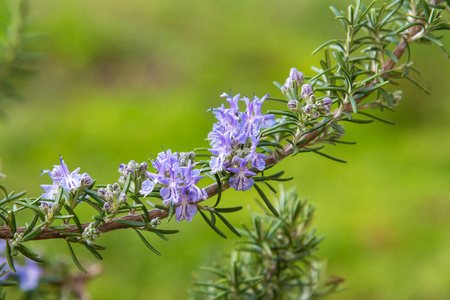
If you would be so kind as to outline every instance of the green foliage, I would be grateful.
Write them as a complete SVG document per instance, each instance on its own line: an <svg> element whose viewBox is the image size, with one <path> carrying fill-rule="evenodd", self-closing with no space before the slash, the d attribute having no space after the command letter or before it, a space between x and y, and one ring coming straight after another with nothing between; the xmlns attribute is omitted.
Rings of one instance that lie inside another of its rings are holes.
<svg viewBox="0 0 450 300"><path fill-rule="evenodd" d="M25 34L27 20L28 0L8 0L7 3L8 10L4 11L0 16L0 20L6 25L0 26L0 109L6 101L10 99L16 99L21 95L18 91L20 81L33 73L35 69L36 62L39 57L36 52L30 50L30 44L35 38L30 33Z"/></svg>
<svg viewBox="0 0 450 300"><path fill-rule="evenodd" d="M286 192L282 189L279 198L275 200L279 215L273 215L268 212L264 215L252 213L252 227L238 230L243 237L237 241L238 245L231 253L229 263L202 269L215 278L196 283L192 295L192 299L316 299L336 291L343 280L339 278L324 278L324 264L317 259L314 254L323 238L316 237L315 230L310 228L314 215L315 209L306 201L299 198L294 190Z"/></svg>

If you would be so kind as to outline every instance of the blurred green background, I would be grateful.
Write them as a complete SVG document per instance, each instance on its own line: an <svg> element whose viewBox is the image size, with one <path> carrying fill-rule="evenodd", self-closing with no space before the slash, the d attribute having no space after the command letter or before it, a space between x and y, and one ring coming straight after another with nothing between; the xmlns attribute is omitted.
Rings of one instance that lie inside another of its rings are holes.
<svg viewBox="0 0 450 300"><path fill-rule="evenodd" d="M31 2L30 25L33 31L45 34L33 45L44 54L37 73L21 91L24 100L5 106L6 116L0 123L0 152L2 172L8 176L1 182L11 190L27 190L30 197L41 194L40 184L49 184L48 176L39 177L40 171L58 163L58 155L62 154L70 169L79 167L101 183L114 183L118 178L117 166L132 159L141 162L161 151L161 147L184 151L208 145L205 139L214 121L207 109L221 105L220 93L232 89L234 93L281 96L271 81L284 81L291 67L296 67L308 75L321 57L310 53L325 40L345 36L340 23L334 20L329 5L344 9L351 2L342 0L232 1L208 1L120 0L74 1L46 0ZM450 299L450 293L450 84L450 63L436 46L413 45L415 66L422 71L432 93L427 95L411 84L402 81L404 97L396 113L383 115L398 122L397 127L381 123L365 125L348 124L346 140L359 142L354 146L327 147L325 152L347 160L349 164L339 164L312 154L304 154L282 162L277 168L296 178L287 186L297 186L299 195L310 199L317 207L316 225L319 234L327 236L318 255L328 261L328 274L345 277L347 290L329 299ZM199 217L192 222L171 223L160 228L178 228L182 233L170 237L170 243L149 235L152 243L163 255L158 257L149 251L130 229L102 235L99 243L109 248L104 253L103 274L90 282L89 291L94 299L187 299L186 291L201 266L221 261L233 244L234 236L223 226L229 238L224 240L214 233ZM241 193L228 190L222 204L229 206L254 206L255 192ZM65 244L60 241L33 242L44 256L69 256ZM232 216L232 224L249 223L249 213L245 210ZM93 264L93 258L80 246L77 251L84 265ZM84 208L83 215L89 223L89 208ZM449 37L443 41L450 48Z"/></svg>

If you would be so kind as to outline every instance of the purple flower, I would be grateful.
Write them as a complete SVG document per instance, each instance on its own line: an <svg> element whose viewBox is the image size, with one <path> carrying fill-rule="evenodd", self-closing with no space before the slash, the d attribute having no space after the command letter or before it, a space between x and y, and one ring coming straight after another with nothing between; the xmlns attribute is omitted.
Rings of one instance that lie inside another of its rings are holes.
<svg viewBox="0 0 450 300"><path fill-rule="evenodd" d="M223 171L231 171L232 160L236 158L242 159L246 158L245 163L260 170L264 170L265 164L264 158L267 156L256 152L256 148L259 141L261 130L276 124L274 115L266 115L262 114L262 104L269 95L266 95L260 99L255 96L251 99L247 97L239 98L239 94L233 97L225 93L221 95L226 98L230 104L230 108L225 108L223 104L218 108L212 110L218 122L213 125L213 130L209 133L208 138L212 147L209 151L213 154L210 161L211 174L215 174ZM245 112L239 112L239 101L244 101L246 105ZM253 185L252 180L244 181L251 183L250 187ZM255 175L253 172L249 172Z"/></svg>
<svg viewBox="0 0 450 300"><path fill-rule="evenodd" d="M195 155L194 153L180 153L176 152L172 153L170 150L158 154L156 160L152 161L152 166L156 169L156 173L147 172L148 179L143 182L140 193L145 196L152 192L156 185L161 186L160 194L163 199L163 204L172 203L177 205L175 213L177 221L185 220L191 221L197 210L196 206L192 203L207 199L208 196L205 189L202 189L197 186L198 182L205 176L201 175L201 169L195 169L197 164L193 162ZM222 142L220 138L217 141L218 145L226 147L226 142ZM225 145L220 144L225 143Z"/></svg>
<svg viewBox="0 0 450 300"><path fill-rule="evenodd" d="M253 172L252 172L247 169L247 159L248 158L244 159L236 157L235 158L234 160L237 160L238 167L234 168L228 168L228 171L232 172L236 174L236 176L230 178L229 180L230 186L234 188L235 190L240 191L250 190L254 183L254 180L251 178L247 178L250 176L254 176L257 174Z"/></svg>
<svg viewBox="0 0 450 300"><path fill-rule="evenodd" d="M193 217L196 213L197 209L196 205L192 204L189 203L190 197L187 195L183 195L182 198L181 203L182 204L177 207L175 213L177 223L178 222L182 220L186 220L190 222L192 221Z"/></svg>
<svg viewBox="0 0 450 300"><path fill-rule="evenodd" d="M61 165L54 165L54 169L52 171L48 170L44 170L41 175L45 173L49 175L53 182L53 185L41 185L45 192L42 195L43 198L48 199L55 199L60 187L64 188L68 192L74 192L82 188L90 186L92 184L92 180L90 176L86 173L78 174L80 168L75 169L74 171L70 172L61 155L60 154L60 159Z"/></svg>
<svg viewBox="0 0 450 300"><path fill-rule="evenodd" d="M254 139L256 140L252 140L252 146L251 146L249 155L247 156L251 162L252 166L256 168L261 171L263 171L265 168L265 160L263 160L269 156L259 153L256 151L257 147L258 142L259 144L259 139Z"/></svg>
<svg viewBox="0 0 450 300"><path fill-rule="evenodd" d="M19 288L24 291L29 291L34 289L38 286L40 278L42 274L42 270L36 262L27 259L25 266L19 266L21 265L16 266L16 274L18 277L19 284Z"/></svg>

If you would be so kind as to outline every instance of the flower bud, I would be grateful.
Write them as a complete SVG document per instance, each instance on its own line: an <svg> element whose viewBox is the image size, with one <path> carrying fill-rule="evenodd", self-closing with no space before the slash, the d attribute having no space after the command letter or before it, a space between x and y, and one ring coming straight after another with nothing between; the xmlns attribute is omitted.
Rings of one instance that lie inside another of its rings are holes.
<svg viewBox="0 0 450 300"><path fill-rule="evenodd" d="M331 99L327 97L322 100L323 104L322 112L326 114L328 114L330 112L332 105L332 101Z"/></svg>
<svg viewBox="0 0 450 300"><path fill-rule="evenodd" d="M288 93L289 89L290 88L286 87L286 85L283 85L281 89L281 92L286 95Z"/></svg>
<svg viewBox="0 0 450 300"><path fill-rule="evenodd" d="M114 183L112 187L114 191L115 190L119 190L120 192L120 185L118 183Z"/></svg>
<svg viewBox="0 0 450 300"><path fill-rule="evenodd" d="M309 104L307 104L307 105L303 107L304 112L307 114L311 114L313 109L313 105Z"/></svg>
<svg viewBox="0 0 450 300"><path fill-rule="evenodd" d="M195 152L191 151L190 153L189 151L189 159L191 160L195 160L195 155L196 157Z"/></svg>
<svg viewBox="0 0 450 300"><path fill-rule="evenodd" d="M97 191L98 196L104 198L105 196L106 190L105 188L102 188L98 189L98 193Z"/></svg>
<svg viewBox="0 0 450 300"><path fill-rule="evenodd" d="M126 165L123 163L121 164L120 165L118 171L121 175L122 174L124 173L126 169Z"/></svg>
<svg viewBox="0 0 450 300"><path fill-rule="evenodd" d="M89 187L92 183L93 182L91 177L86 173L85 173L82 175L81 184L84 187Z"/></svg>
<svg viewBox="0 0 450 300"><path fill-rule="evenodd" d="M238 139L233 139L232 144L231 142L231 147L234 149L238 148L240 145L240 143Z"/></svg>
<svg viewBox="0 0 450 300"><path fill-rule="evenodd" d="M287 105L290 110L293 111L297 111L299 107L299 102L296 100L290 100Z"/></svg>
<svg viewBox="0 0 450 300"><path fill-rule="evenodd" d="M139 174L142 176L146 172L148 168L148 164L145 162L144 162L140 164L139 167Z"/></svg>
<svg viewBox="0 0 450 300"><path fill-rule="evenodd" d="M290 72L290 76L289 76L292 80L297 82L297 86L300 86L304 81L304 77L303 73L299 71L295 68L291 68Z"/></svg>
<svg viewBox="0 0 450 300"><path fill-rule="evenodd" d="M128 169L135 169L136 167L136 162L133 160L132 160L128 163L127 168Z"/></svg>
<svg viewBox="0 0 450 300"><path fill-rule="evenodd" d="M122 204L126 202L127 201L127 197L125 193L121 193L119 197L119 203Z"/></svg>
<svg viewBox="0 0 450 300"><path fill-rule="evenodd" d="M301 97L305 100L309 98L313 93L311 86L309 84L305 84L302 86Z"/></svg>
<svg viewBox="0 0 450 300"><path fill-rule="evenodd" d="M109 202L105 202L104 207L103 205L104 210L109 212L111 208L111 203Z"/></svg>
<svg viewBox="0 0 450 300"><path fill-rule="evenodd" d="M105 200L109 202L111 202L115 199L113 199L113 194L112 192L108 190L107 192L106 190L105 196Z"/></svg>
<svg viewBox="0 0 450 300"><path fill-rule="evenodd" d="M187 160L183 158L183 159L180 160L180 166L183 167L187 166L188 164Z"/></svg>

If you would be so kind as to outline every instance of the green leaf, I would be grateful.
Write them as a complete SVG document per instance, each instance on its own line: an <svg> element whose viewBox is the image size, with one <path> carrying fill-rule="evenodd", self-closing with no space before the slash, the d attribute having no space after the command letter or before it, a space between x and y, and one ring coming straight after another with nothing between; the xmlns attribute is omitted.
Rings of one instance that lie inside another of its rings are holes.
<svg viewBox="0 0 450 300"><path fill-rule="evenodd" d="M222 208L214 208L214 212L215 211L222 213L229 213L238 211L242 210L243 207L241 206L237 206L239 207Z"/></svg>
<svg viewBox="0 0 450 300"><path fill-rule="evenodd" d="M58 216L53 216L52 219L70 219L74 217L74 215L62 215Z"/></svg>
<svg viewBox="0 0 450 300"><path fill-rule="evenodd" d="M142 209L144 213L144 219L147 223L151 221L151 219L149 213L147 209L140 199L139 198L134 196L135 195L130 195L129 197L136 202L141 205L142 205Z"/></svg>
<svg viewBox="0 0 450 300"><path fill-rule="evenodd" d="M173 216L175 212L175 205L171 202L169 205L169 209L168 216L166 222L166 223L170 222L170 221Z"/></svg>
<svg viewBox="0 0 450 300"><path fill-rule="evenodd" d="M123 220L117 219L113 222L124 224L133 227L146 227L148 223L135 221L127 220Z"/></svg>
<svg viewBox="0 0 450 300"><path fill-rule="evenodd" d="M276 102L287 103L288 103L288 100L279 98L272 97L268 97L268 98L265 99L267 100Z"/></svg>
<svg viewBox="0 0 450 300"><path fill-rule="evenodd" d="M340 119L340 121L346 121L354 123L363 124L368 124L373 122L375 120L369 120L353 119L348 119L342 118L344 119Z"/></svg>
<svg viewBox="0 0 450 300"><path fill-rule="evenodd" d="M375 120L389 124L394 125L398 124L397 123L393 121L387 120L382 119L373 115L363 112L359 111L358 113L366 116Z"/></svg>
<svg viewBox="0 0 450 300"><path fill-rule="evenodd" d="M70 242L67 241L67 244L72 258L75 264L82 272L87 273L87 271L82 267L77 258L74 252L70 243Z"/></svg>
<svg viewBox="0 0 450 300"><path fill-rule="evenodd" d="M150 231L158 231L159 233L167 235L168 234L174 234L179 233L179 230L175 230L159 229L153 229Z"/></svg>
<svg viewBox="0 0 450 300"><path fill-rule="evenodd" d="M395 55L395 54L390 51L386 49L383 52L387 55L396 63L398 63L398 59Z"/></svg>
<svg viewBox="0 0 450 300"><path fill-rule="evenodd" d="M283 115L289 117L298 121L299 119L297 115L293 113L288 111L278 110L268 110L267 113L270 114Z"/></svg>
<svg viewBox="0 0 450 300"><path fill-rule="evenodd" d="M254 186L257 191L261 197L267 207L275 216L279 217L279 213L278 212L268 199L267 197L258 185L255 182Z"/></svg>
<svg viewBox="0 0 450 300"><path fill-rule="evenodd" d="M84 246L91 252L93 256L99 260L103 260L103 257L91 246L86 243L83 243Z"/></svg>
<svg viewBox="0 0 450 300"><path fill-rule="evenodd" d="M37 237L41 234L43 230L41 228L37 228L35 229L25 236L24 236L23 240L24 242L35 239Z"/></svg>
<svg viewBox="0 0 450 300"><path fill-rule="evenodd" d="M122 193L127 194L128 191L131 184L131 174L130 172L127 176L127 178L124 185L122 192Z"/></svg>
<svg viewBox="0 0 450 300"><path fill-rule="evenodd" d="M311 148L303 148L298 150L299 153L308 152L319 150L325 147L324 146L324 145L320 146L319 146Z"/></svg>
<svg viewBox="0 0 450 300"><path fill-rule="evenodd" d="M379 90L387 102L389 108L392 108L393 106L393 98L390 93L383 89L379 88L378 90Z"/></svg>
<svg viewBox="0 0 450 300"><path fill-rule="evenodd" d="M26 247L22 244L19 244L17 247L17 248L23 255L32 260L39 263L44 263L44 261L39 258L38 259L38 254L37 254Z"/></svg>
<svg viewBox="0 0 450 300"><path fill-rule="evenodd" d="M9 224L11 231L13 235L15 234L17 230L16 223L15 215L13 210L11 210L9 214L10 224Z"/></svg>
<svg viewBox="0 0 450 300"><path fill-rule="evenodd" d="M331 124L331 127L341 134L345 134L345 130L344 127L338 124L334 123L335 124Z"/></svg>
<svg viewBox="0 0 450 300"><path fill-rule="evenodd" d="M155 233L157 236L166 241L168 241L168 238L163 235L159 230L151 228L150 228L146 231L149 231Z"/></svg>
<svg viewBox="0 0 450 300"><path fill-rule="evenodd" d="M23 233L24 237L25 236L30 232L32 231L39 218L38 215L35 215L30 223L27 227L27 228Z"/></svg>
<svg viewBox="0 0 450 300"><path fill-rule="evenodd" d="M214 176L216 180L217 186L217 199L215 205L212 207L216 207L220 202L222 193L222 184L221 180L218 175L219 174L215 173Z"/></svg>
<svg viewBox="0 0 450 300"><path fill-rule="evenodd" d="M352 108L354 113L357 113L357 104L355 98L352 96L350 96L350 100Z"/></svg>
<svg viewBox="0 0 450 300"><path fill-rule="evenodd" d="M72 218L76 225L79 232L82 233L83 233L83 230L80 222L77 216L74 212L69 206L65 204L64 207L69 214L73 215L73 218Z"/></svg>
<svg viewBox="0 0 450 300"><path fill-rule="evenodd" d="M329 159L339 162L343 163L347 163L347 161L334 157L324 153L317 151L313 151L316 153Z"/></svg>
<svg viewBox="0 0 450 300"><path fill-rule="evenodd" d="M207 217L201 209L199 209L198 212L200 212L201 215L207 224L220 236L226 239L227 238L225 234L218 229Z"/></svg>
<svg viewBox="0 0 450 300"><path fill-rule="evenodd" d="M18 282L16 281L7 281L1 280L0 282L0 286L17 286L18 284ZM5 298L0 298L1 299L7 299Z"/></svg>
<svg viewBox="0 0 450 300"><path fill-rule="evenodd" d="M145 245L153 252L159 256L161 256L161 254L153 247L137 229L133 228L139 236Z"/></svg>
<svg viewBox="0 0 450 300"><path fill-rule="evenodd" d="M83 189L84 193L85 192L101 205L103 208L103 206L105 203L105 201L98 196L97 192L96 192L92 190L87 189Z"/></svg>
<svg viewBox="0 0 450 300"><path fill-rule="evenodd" d="M51 229L58 230L65 230L69 228L69 226L65 225L61 225L63 226L50 226Z"/></svg>
<svg viewBox="0 0 450 300"><path fill-rule="evenodd" d="M5 241L6 246L5 249L6 250L5 252L8 264L11 270L15 273L16 273L16 269L15 268L13 259L11 251L11 247L8 241L6 239Z"/></svg>
<svg viewBox="0 0 450 300"><path fill-rule="evenodd" d="M214 212L222 221L230 230L231 231L236 235L239 237L241 237L241 234L230 224L228 220L219 213L216 211Z"/></svg>
<svg viewBox="0 0 450 300"><path fill-rule="evenodd" d="M27 203L19 201L16 201L15 204L23 206L33 210L38 214L40 218L45 220L45 215L40 209L38 206L31 205Z"/></svg>

